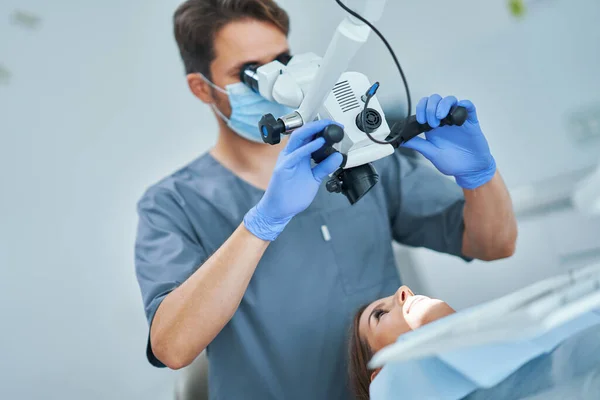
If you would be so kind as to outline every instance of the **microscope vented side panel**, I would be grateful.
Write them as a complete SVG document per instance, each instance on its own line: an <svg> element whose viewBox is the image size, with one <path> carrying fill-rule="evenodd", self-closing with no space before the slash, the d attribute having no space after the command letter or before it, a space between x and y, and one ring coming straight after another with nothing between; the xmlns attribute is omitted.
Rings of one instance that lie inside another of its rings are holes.
<svg viewBox="0 0 600 400"><path fill-rule="evenodd" d="M360 107L357 99L354 93L347 80L338 82L333 89L333 93L340 107L343 112L347 112Z"/></svg>

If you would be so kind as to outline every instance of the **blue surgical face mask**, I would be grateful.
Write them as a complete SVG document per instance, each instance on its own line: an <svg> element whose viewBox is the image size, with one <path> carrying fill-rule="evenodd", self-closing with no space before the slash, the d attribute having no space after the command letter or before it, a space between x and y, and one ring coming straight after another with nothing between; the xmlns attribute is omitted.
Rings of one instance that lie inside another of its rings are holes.
<svg viewBox="0 0 600 400"><path fill-rule="evenodd" d="M241 82L228 85L223 89L213 83L204 76L200 74L205 81L214 88L228 96L232 112L228 119L214 104L210 104L215 111L232 130L242 137L253 142L264 143L259 129L258 124L263 115L267 114L271 114L276 118L278 118L292 112L293 109L283 105L269 101L252 90Z"/></svg>

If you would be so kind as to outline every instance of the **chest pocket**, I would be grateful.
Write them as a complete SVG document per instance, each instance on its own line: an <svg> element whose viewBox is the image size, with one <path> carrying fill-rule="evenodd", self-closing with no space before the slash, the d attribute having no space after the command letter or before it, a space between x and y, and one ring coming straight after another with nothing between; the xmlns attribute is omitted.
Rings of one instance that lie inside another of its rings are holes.
<svg viewBox="0 0 600 400"><path fill-rule="evenodd" d="M337 206L331 209L321 211L330 237L328 243L333 253L346 294L351 294L380 285L390 279L397 279L398 275L392 250L390 228L385 206L378 204L376 193L369 193L353 206L342 195L343 201L338 202Z"/></svg>

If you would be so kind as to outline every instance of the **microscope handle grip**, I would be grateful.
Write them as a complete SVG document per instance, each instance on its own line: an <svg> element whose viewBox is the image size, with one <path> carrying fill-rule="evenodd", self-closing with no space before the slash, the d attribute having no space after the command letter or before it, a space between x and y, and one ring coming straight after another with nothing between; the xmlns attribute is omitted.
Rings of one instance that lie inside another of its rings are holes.
<svg viewBox="0 0 600 400"><path fill-rule="evenodd" d="M334 144L340 142L344 136L344 132L340 125L332 124L327 126L320 132L315 137L322 137L325 139L325 143L322 148L312 153L312 159L317 163L319 163L332 154L337 151L333 147Z"/></svg>
<svg viewBox="0 0 600 400"><path fill-rule="evenodd" d="M431 131L433 128L426 123L422 124L418 122L415 115L412 115L400 123L398 127L394 127L393 131L402 133L401 137L394 141L393 145L396 147L405 142L422 133ZM453 125L462 126L467 119L468 115L466 108L459 106L451 110L448 116L441 120L439 127Z"/></svg>
<svg viewBox="0 0 600 400"><path fill-rule="evenodd" d="M323 137L326 141L325 146L331 146L336 143L341 142L344 136L344 132L343 128L336 124L330 124L323 129L318 135Z"/></svg>
<svg viewBox="0 0 600 400"><path fill-rule="evenodd" d="M459 106L453 109L452 109L448 116L441 120L439 126L446 126L453 125L462 126L468 117L468 113L465 107ZM427 124L420 124L423 128L423 132L427 132L433 129L432 127Z"/></svg>

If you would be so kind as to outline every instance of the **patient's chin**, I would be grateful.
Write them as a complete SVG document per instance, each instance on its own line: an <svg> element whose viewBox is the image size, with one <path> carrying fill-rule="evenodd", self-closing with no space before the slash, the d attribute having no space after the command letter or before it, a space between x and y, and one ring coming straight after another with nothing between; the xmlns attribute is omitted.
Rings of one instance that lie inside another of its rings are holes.
<svg viewBox="0 0 600 400"><path fill-rule="evenodd" d="M415 300L408 309L407 313L405 309L405 318L408 324L414 329L432 322L450 314L454 312L446 303L440 300L423 297L423 298Z"/></svg>

